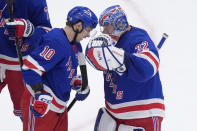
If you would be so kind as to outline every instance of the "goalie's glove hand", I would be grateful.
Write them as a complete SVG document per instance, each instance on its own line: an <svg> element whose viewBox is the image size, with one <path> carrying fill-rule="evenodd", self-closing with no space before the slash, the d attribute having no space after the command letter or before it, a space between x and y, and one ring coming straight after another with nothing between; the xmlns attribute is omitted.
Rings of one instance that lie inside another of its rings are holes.
<svg viewBox="0 0 197 131"><path fill-rule="evenodd" d="M81 75L76 75L78 76L74 76L74 78L72 80L72 87L73 85L72 89L76 91L79 91L81 89L82 85L82 79Z"/></svg>
<svg viewBox="0 0 197 131"><path fill-rule="evenodd" d="M83 91L81 87L81 89L77 91L76 96L75 95L76 100L82 101L86 99L88 96L90 92L90 90L89 86L86 86L86 87Z"/></svg>
<svg viewBox="0 0 197 131"><path fill-rule="evenodd" d="M35 97L34 104L31 105L30 108L34 115L34 116L38 117L42 117L47 114L48 110L49 112L49 107L51 103L52 99L52 96L48 93L38 93L40 94L35 94Z"/></svg>
<svg viewBox="0 0 197 131"><path fill-rule="evenodd" d="M7 18L5 22L5 26L8 32L8 35L11 37L16 37L20 38L23 37L27 37L31 36L31 33L32 35L34 31L34 27L32 23L28 20L16 18L15 17L13 22L8 21L10 20L8 19Z"/></svg>
<svg viewBox="0 0 197 131"><path fill-rule="evenodd" d="M115 70L115 69L120 67L123 66L124 62L125 51L123 49L115 47L112 40L111 40L110 36L106 35L103 34L93 38L93 39L90 40L86 48L86 58L89 64L91 65L98 70L102 71L109 70Z"/></svg>

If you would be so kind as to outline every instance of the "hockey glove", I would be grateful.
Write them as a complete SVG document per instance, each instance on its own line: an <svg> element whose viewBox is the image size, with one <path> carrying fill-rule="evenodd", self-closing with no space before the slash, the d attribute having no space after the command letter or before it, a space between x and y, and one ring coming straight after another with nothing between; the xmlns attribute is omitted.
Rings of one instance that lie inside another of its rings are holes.
<svg viewBox="0 0 197 131"><path fill-rule="evenodd" d="M8 32L8 35L11 37L16 37L20 38L23 37L27 37L31 36L31 33L32 35L34 31L34 27L32 23L28 20L15 18L13 22L10 22L9 19L6 19L6 21L5 26Z"/></svg>
<svg viewBox="0 0 197 131"><path fill-rule="evenodd" d="M52 96L48 93L42 93L38 94L35 94L35 99L34 104L30 106L31 111L33 112L34 116L38 117L42 117L47 114L48 110L49 112L49 107L51 103L52 99Z"/></svg>
<svg viewBox="0 0 197 131"><path fill-rule="evenodd" d="M79 91L81 89L82 85L82 80L81 75L79 75L75 76L72 80L72 85L73 85L72 89L76 91Z"/></svg>
<svg viewBox="0 0 197 131"><path fill-rule="evenodd" d="M76 97L75 95L76 100L82 101L86 99L88 96L90 92L90 89L88 85L84 90L81 90L81 88L78 92L77 90Z"/></svg>
<svg viewBox="0 0 197 131"><path fill-rule="evenodd" d="M118 48L114 46L113 47L112 41L110 37L106 35L100 35L90 40L86 48L86 58L89 64L93 66L96 69L102 71L109 70L113 70L122 66L123 66L124 62L124 55L125 51L122 49Z"/></svg>

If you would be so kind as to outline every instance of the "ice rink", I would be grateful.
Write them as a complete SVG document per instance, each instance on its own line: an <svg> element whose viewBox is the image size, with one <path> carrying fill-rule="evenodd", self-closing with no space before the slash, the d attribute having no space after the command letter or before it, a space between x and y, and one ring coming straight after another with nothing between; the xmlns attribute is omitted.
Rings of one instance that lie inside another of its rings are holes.
<svg viewBox="0 0 197 131"><path fill-rule="evenodd" d="M68 11L75 6L79 5L88 7L94 11L98 17L105 8L106 8L112 5L120 4L127 14L129 22L131 25L143 28L147 30L155 44L157 44L165 31L169 36L159 53L160 53L160 68L159 70L164 92L166 111L166 116L162 123L162 131L196 131L197 115L197 83L196 85L197 77L197 54L196 50L197 46L197 1L195 0L68 0L47 0L51 22L53 27L59 27L61 28L65 26L66 18ZM69 120L69 131L93 131L94 124L98 109L104 105L103 83L102 72L97 71L88 65L88 70L89 84L92 91L86 101L82 102L77 102L68 114ZM19 118L15 117L12 112L13 109L11 101L7 88L2 91L0 95L0 131L22 131L22 124ZM88 39L82 41L83 48L85 49ZM71 100L73 99L74 91L72 94ZM96 30L100 30L98 26Z"/></svg>

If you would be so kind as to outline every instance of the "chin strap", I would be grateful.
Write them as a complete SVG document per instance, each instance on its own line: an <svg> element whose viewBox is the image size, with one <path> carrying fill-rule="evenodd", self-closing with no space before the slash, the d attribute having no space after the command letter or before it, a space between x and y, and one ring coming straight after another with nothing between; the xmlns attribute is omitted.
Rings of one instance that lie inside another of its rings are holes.
<svg viewBox="0 0 197 131"><path fill-rule="evenodd" d="M78 28L76 31L73 26L76 24L72 24L72 28L75 33L74 39L70 42L73 44L73 41L76 41L76 39L79 33L80 33L84 30L82 28L79 32ZM82 22L82 24L83 24L83 23Z"/></svg>

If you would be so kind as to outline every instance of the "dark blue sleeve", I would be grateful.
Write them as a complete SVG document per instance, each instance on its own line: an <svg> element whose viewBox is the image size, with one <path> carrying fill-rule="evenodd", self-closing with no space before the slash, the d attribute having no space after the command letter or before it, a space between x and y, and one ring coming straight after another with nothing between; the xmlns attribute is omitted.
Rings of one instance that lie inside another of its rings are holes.
<svg viewBox="0 0 197 131"><path fill-rule="evenodd" d="M159 64L159 56L156 48L153 42L149 37L150 36L147 35L143 36L137 38L136 43L133 50L130 52L125 53L125 63L128 73L128 77L133 80L136 81L140 82L141 81L146 81L150 79L158 72Z"/></svg>
<svg viewBox="0 0 197 131"><path fill-rule="evenodd" d="M26 83L31 86L39 83L42 83L42 78L39 74L32 70L22 70L23 80L24 78L25 83Z"/></svg>
<svg viewBox="0 0 197 131"><path fill-rule="evenodd" d="M48 9L47 5L46 0L29 0L29 5L28 3L29 8L28 6L29 16L30 16L29 19L33 24L35 26L42 26L51 28L50 20L49 18Z"/></svg>
<svg viewBox="0 0 197 131"><path fill-rule="evenodd" d="M40 42L42 35L46 34L48 31L47 31L43 28L41 27L37 27L39 28L35 28L34 32L30 37L24 38L23 39L23 44L21 45L21 49L23 56L25 56L31 53L32 51L33 50L40 45Z"/></svg>
<svg viewBox="0 0 197 131"><path fill-rule="evenodd" d="M46 72L50 71L51 69L55 67L55 65L59 62L64 58L65 58L65 50L60 44L56 44L56 42L50 41L42 41L42 45L37 48L34 50L33 50L31 54L27 56L24 60L24 64L22 68L23 75L24 79L27 84L32 85L36 83L42 82L42 75ZM35 78L35 82L34 80Z"/></svg>

